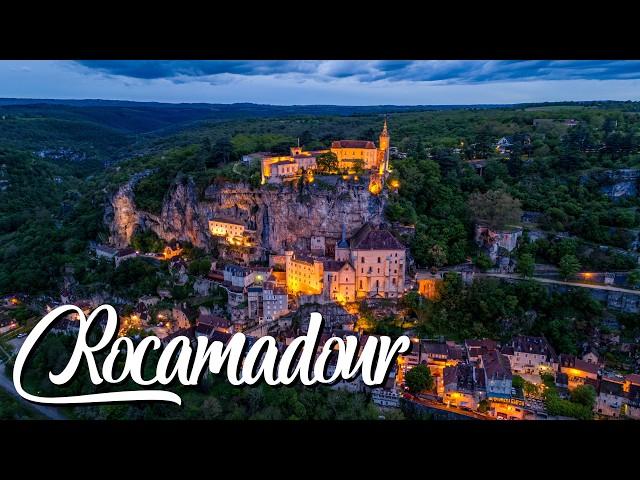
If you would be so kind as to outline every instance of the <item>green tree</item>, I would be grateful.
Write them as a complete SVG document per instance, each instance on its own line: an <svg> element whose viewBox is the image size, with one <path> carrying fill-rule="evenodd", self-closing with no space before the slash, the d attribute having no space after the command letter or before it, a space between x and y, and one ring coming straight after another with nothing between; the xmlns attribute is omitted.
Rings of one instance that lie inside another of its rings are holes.
<svg viewBox="0 0 640 480"><path fill-rule="evenodd" d="M491 260L489 256L482 252L480 252L477 256L475 263L478 268L482 271L485 271L489 269L493 266L493 262Z"/></svg>
<svg viewBox="0 0 640 480"><path fill-rule="evenodd" d="M337 173L338 169L338 160L336 154L332 152L329 152L318 155L316 158L316 164L318 173L331 174Z"/></svg>
<svg viewBox="0 0 640 480"><path fill-rule="evenodd" d="M521 376L517 375L513 375L512 380L512 387L521 389L525 386L525 381Z"/></svg>
<svg viewBox="0 0 640 480"><path fill-rule="evenodd" d="M475 221L485 223L491 228L498 229L507 225L519 223L522 215L521 206L521 202L502 190L490 190L485 193L481 193L477 192L470 195L469 200L469 207Z"/></svg>
<svg viewBox="0 0 640 480"><path fill-rule="evenodd" d="M529 277L533 276L535 265L535 261L533 255L527 253L523 253L518 259L517 267L517 271L525 277Z"/></svg>
<svg viewBox="0 0 640 480"><path fill-rule="evenodd" d="M591 385L580 385L574 389L571 393L571 401L578 404L586 406L587 408L592 409L595 403L596 395L595 388Z"/></svg>
<svg viewBox="0 0 640 480"><path fill-rule="evenodd" d="M406 385L412 393L417 393L426 390L431 390L435 384L429 368L425 365L421 364L411 369L405 376L405 383Z"/></svg>
<svg viewBox="0 0 640 480"><path fill-rule="evenodd" d="M581 266L577 258L573 255L564 255L560 260L559 265L560 273L563 279L567 280L574 275L580 270Z"/></svg>
<svg viewBox="0 0 640 480"><path fill-rule="evenodd" d="M431 266L440 267L447 263L447 255L446 248L439 244L435 244L428 250L428 262Z"/></svg>
<svg viewBox="0 0 640 480"><path fill-rule="evenodd" d="M632 287L637 287L640 283L640 270L636 269L629 273L627 280L628 285Z"/></svg>

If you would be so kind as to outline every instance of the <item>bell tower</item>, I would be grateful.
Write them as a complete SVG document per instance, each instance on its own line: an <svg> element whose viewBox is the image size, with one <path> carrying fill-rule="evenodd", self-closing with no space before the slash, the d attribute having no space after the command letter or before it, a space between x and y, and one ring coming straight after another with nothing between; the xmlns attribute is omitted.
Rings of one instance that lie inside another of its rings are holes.
<svg viewBox="0 0 640 480"><path fill-rule="evenodd" d="M390 138L388 131L387 124L387 119L385 114L385 117L382 131L379 137L379 149L381 160L379 167L380 174L384 174L383 173L388 170Z"/></svg>

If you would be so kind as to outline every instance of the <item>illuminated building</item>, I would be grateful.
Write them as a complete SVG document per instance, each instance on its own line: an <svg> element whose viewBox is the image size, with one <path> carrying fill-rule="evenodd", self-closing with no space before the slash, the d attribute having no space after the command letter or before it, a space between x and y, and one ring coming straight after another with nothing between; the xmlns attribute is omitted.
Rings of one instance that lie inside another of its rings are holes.
<svg viewBox="0 0 640 480"><path fill-rule="evenodd" d="M444 367L443 372L443 403L452 406L474 410L478 408L479 402L485 398L486 394L484 370L471 364L461 363L457 365Z"/></svg>
<svg viewBox="0 0 640 480"><path fill-rule="evenodd" d="M416 272L415 279L418 286L418 293L426 298L430 300L436 300L438 297L438 285L442 283L443 277L441 272L434 273L428 272Z"/></svg>
<svg viewBox="0 0 640 480"><path fill-rule="evenodd" d="M355 292L355 287L356 277L354 268L348 261L341 261L329 260L323 262L323 293L325 297L334 300L339 303L345 303L354 301L356 297Z"/></svg>
<svg viewBox="0 0 640 480"><path fill-rule="evenodd" d="M288 313L288 296L287 291L283 288L276 286L276 281L274 277L270 276L268 280L261 286L256 285L249 287L247 292L248 308L248 317L262 322L264 321L268 322L273 321Z"/></svg>
<svg viewBox="0 0 640 480"><path fill-rule="evenodd" d="M575 357L571 355L560 354L560 372L567 375L568 379L568 387L570 391L579 385L590 384L597 387L597 382L599 370L598 366Z"/></svg>
<svg viewBox="0 0 640 480"><path fill-rule="evenodd" d="M506 355L501 354L495 350L493 350L481 356L481 367L484 368L485 376L485 383L488 397L506 398L510 398L512 393L512 374L509 360Z"/></svg>
<svg viewBox="0 0 640 480"><path fill-rule="evenodd" d="M245 230L245 226L241 223L234 220L221 218L216 218L209 221L209 228L210 232L213 236L222 237L241 237Z"/></svg>
<svg viewBox="0 0 640 480"><path fill-rule="evenodd" d="M489 401L490 409L489 413L493 416L508 419L523 419L525 414L524 408L525 402L521 391L517 391L513 387L512 380L513 376L508 357L500 353L496 350L492 350L480 356L480 366L484 369L487 400Z"/></svg>
<svg viewBox="0 0 640 480"><path fill-rule="evenodd" d="M316 258L299 254L295 255L293 251L285 251L286 263L287 288L288 292L294 294L317 295L321 294L323 290L322 282L323 278L323 262Z"/></svg>
<svg viewBox="0 0 640 480"><path fill-rule="evenodd" d="M373 227L366 223L350 240L346 240L346 229L343 224L342 238L335 246L335 254L333 259L328 259L321 256L311 256L289 251L285 252L286 262L287 289L291 294L321 295L327 300L332 300L343 304L363 298L394 298L404 295L406 252L406 248L387 230ZM321 251L321 241L316 251Z"/></svg>
<svg viewBox="0 0 640 480"><path fill-rule="evenodd" d="M334 154L338 161L338 170L355 172L360 165L363 170L371 171L383 176L389 169L389 152L390 138L387 127L386 117L380 137L378 148L373 141L359 140L341 140L333 141L329 149L310 151L304 151L301 146L291 147L289 155L265 154L266 153L255 154L255 158L261 158L261 183L278 183L298 178L304 171L308 172L316 169L316 160L318 156L330 152ZM313 182L312 175L308 181Z"/></svg>
<svg viewBox="0 0 640 480"><path fill-rule="evenodd" d="M163 254L165 260L168 260L173 258L182 254L183 250L179 243L172 242L172 243L164 247Z"/></svg>
<svg viewBox="0 0 640 480"><path fill-rule="evenodd" d="M255 231L249 229L242 223L231 219L221 218L215 218L209 221L209 230L211 234L216 237L223 238L226 244L233 247L246 247L245 250L250 247L254 246L254 237Z"/></svg>
<svg viewBox="0 0 640 480"><path fill-rule="evenodd" d="M355 270L355 292L357 298L369 298L373 297L394 298L404 295L406 252L406 248L386 229L374 229L371 224L366 224L347 242L344 236L336 246L334 258L338 261L349 261Z"/></svg>
<svg viewBox="0 0 640 480"><path fill-rule="evenodd" d="M509 359L512 371L518 374L532 374L551 373L556 371L558 367L558 358L554 350L544 337L521 336L517 336L512 339L511 344L501 348L501 353L505 354Z"/></svg>

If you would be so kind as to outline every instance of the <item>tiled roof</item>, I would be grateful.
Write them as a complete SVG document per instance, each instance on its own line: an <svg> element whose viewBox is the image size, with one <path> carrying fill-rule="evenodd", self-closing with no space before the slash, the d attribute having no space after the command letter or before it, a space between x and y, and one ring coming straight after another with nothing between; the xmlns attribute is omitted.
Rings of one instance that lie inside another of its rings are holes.
<svg viewBox="0 0 640 480"><path fill-rule="evenodd" d="M367 223L358 231L351 241L351 249L388 250L405 250L405 248L388 230L382 229L374 229L371 225Z"/></svg>
<svg viewBox="0 0 640 480"><path fill-rule="evenodd" d="M327 260L323 262L324 271L335 272L337 272L341 270L347 263L348 262L343 261Z"/></svg>
<svg viewBox="0 0 640 480"><path fill-rule="evenodd" d="M213 218L209 221L215 222L231 224L242 226L244 226L244 224L236 220L224 217L215 217L217 218Z"/></svg>
<svg viewBox="0 0 640 480"><path fill-rule="evenodd" d="M548 359L558 360L554 350L544 337L522 336L515 336L511 342L515 352L531 353L539 355L546 355Z"/></svg>
<svg viewBox="0 0 640 480"><path fill-rule="evenodd" d="M482 355L482 364L485 370L487 378L500 380L512 378L510 363L507 356L499 353L494 350Z"/></svg>
<svg viewBox="0 0 640 480"><path fill-rule="evenodd" d="M370 149L376 149L375 143L371 141L357 140L340 140L332 142L331 148L349 148Z"/></svg>
<svg viewBox="0 0 640 480"><path fill-rule="evenodd" d="M229 321L225 318L213 315L205 315L207 314L199 316L197 321L198 325L208 325L214 327L218 327L227 328L231 325Z"/></svg>
<svg viewBox="0 0 640 480"><path fill-rule="evenodd" d="M593 364L580 359L575 357L571 355L560 355L560 362L562 366L567 368L571 368L593 374L597 374L599 370L598 365Z"/></svg>

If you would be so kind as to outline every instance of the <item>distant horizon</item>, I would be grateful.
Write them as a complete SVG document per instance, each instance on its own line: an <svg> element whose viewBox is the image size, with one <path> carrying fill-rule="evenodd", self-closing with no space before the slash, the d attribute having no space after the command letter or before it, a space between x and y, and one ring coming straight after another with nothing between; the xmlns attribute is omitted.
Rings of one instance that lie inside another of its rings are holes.
<svg viewBox="0 0 640 480"><path fill-rule="evenodd" d="M584 102L607 98L611 101L640 101L640 61L627 60L320 60L81 60L0 60L0 96L8 98L77 100L94 99L175 104L223 104L246 103L279 106L315 105L360 106L394 105L398 106L509 105L527 103Z"/></svg>
<svg viewBox="0 0 640 480"><path fill-rule="evenodd" d="M0 97L0 106L21 105L42 102L111 102L120 103L186 105L192 106L201 105L249 105L283 107L352 107L357 108L390 107L400 107L404 109L414 107L418 108L431 107L472 107L476 106L489 107L512 107L522 105L553 104L615 103L624 102L640 103L640 99L636 100L598 99L570 100L562 100L512 103L475 103L409 104L395 104L391 103L371 104L353 104L319 103L297 104L265 103L249 101L215 102L199 101L201 102L140 100L133 100L118 98L91 98L87 97L80 98L70 97L66 98L60 97Z"/></svg>

